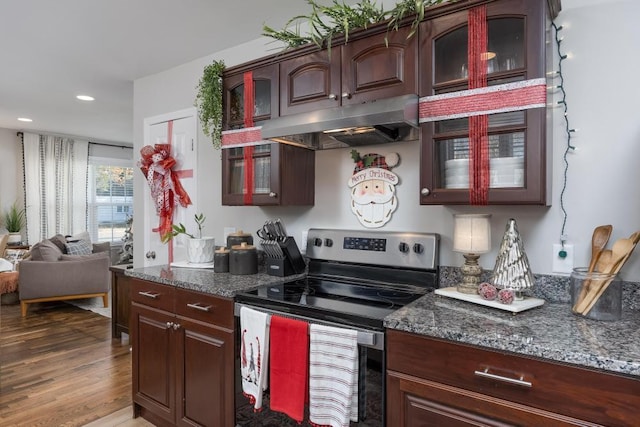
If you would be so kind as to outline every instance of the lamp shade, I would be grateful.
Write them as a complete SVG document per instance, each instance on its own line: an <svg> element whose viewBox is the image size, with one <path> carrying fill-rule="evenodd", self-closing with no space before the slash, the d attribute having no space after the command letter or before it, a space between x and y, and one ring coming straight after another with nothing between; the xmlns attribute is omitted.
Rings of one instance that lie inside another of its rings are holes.
<svg viewBox="0 0 640 427"><path fill-rule="evenodd" d="M490 214L456 214L454 217L454 227L453 250L457 252L478 254L488 252L491 244Z"/></svg>

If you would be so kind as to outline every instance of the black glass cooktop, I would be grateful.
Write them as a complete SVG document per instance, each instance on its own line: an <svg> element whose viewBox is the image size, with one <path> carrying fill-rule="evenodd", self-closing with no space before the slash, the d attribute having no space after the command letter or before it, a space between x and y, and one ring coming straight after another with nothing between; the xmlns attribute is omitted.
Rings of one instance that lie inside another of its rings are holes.
<svg viewBox="0 0 640 427"><path fill-rule="evenodd" d="M238 294L236 298L238 302L243 302L265 308L280 311L287 313L330 321L337 321L355 326L364 326L382 329L384 318L401 307L413 301L426 293L426 289L413 288L409 289L405 287L389 285L373 285L313 278L308 278L282 284L271 285Z"/></svg>

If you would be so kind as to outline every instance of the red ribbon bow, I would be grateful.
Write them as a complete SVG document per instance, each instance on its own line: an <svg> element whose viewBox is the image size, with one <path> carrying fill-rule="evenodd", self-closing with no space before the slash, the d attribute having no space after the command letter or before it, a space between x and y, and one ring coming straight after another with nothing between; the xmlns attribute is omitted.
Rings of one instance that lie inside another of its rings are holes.
<svg viewBox="0 0 640 427"><path fill-rule="evenodd" d="M138 163L139 166L146 178L153 198L156 206L156 212L160 218L160 223L158 229L161 237L172 231L173 213L174 207L176 202L185 207L192 203L189 196L181 184L178 175L173 169L176 164L176 160L171 155L171 144L155 144L154 146L148 145L143 147L140 152L142 157Z"/></svg>

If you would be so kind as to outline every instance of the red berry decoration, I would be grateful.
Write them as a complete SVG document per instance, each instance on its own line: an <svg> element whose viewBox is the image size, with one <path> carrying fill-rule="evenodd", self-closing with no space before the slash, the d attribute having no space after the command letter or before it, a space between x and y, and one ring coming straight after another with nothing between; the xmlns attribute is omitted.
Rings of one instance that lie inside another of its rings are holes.
<svg viewBox="0 0 640 427"><path fill-rule="evenodd" d="M491 284L487 282L484 282L478 285L478 293L483 299L488 300L494 300L496 297L498 293L496 287Z"/></svg>
<svg viewBox="0 0 640 427"><path fill-rule="evenodd" d="M498 293L498 298L499 302L503 304L508 304L506 305L513 303L514 299L514 291L510 289L501 289Z"/></svg>

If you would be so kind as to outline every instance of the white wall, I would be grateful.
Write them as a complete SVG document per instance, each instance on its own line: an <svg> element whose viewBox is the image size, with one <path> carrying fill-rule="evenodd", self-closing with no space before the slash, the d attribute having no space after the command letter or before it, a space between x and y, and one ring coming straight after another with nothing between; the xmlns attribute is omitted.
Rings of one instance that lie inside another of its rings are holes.
<svg viewBox="0 0 640 427"><path fill-rule="evenodd" d="M565 232L575 248L575 266L588 265L592 229L599 224L614 225L612 240L629 235L640 228L640 170L636 165L640 156L639 91L637 81L640 59L637 50L640 28L635 22L640 13L640 2L633 0L603 0L599 1L563 0L563 10L555 23L564 25L562 51L572 56L563 65L571 127L580 129L571 142L579 149L568 155L569 166L564 205L568 215ZM551 207L501 206L484 208L433 206L420 206L419 201L419 145L415 142L372 147L370 151L384 154L394 151L400 153L401 163L394 170L402 181L396 188L400 207L384 229L441 233L441 265L462 265L462 256L451 251L452 214L483 211L492 213L493 250L479 259L484 268L492 269L507 219L516 218L533 271L542 274L552 274L553 244L559 242L563 220L560 201L564 170L563 155L566 145L562 110L556 107L554 114L553 194ZM208 219L206 230L222 242L224 226L234 226L255 233L266 218L281 217L299 244L301 232L311 226L361 229L360 225L349 209L348 177L352 174L354 165L348 149L322 151L316 153L316 199L314 207L221 207L221 170L220 153L212 149L210 143L201 132L197 173L201 198L198 202ZM142 146L142 123L144 118L193 106L197 83L203 68L213 60L223 59L228 67L274 52L270 39L260 39L215 54L162 73L137 80L134 85L134 159ZM622 271L624 280L640 281L640 252L632 257ZM140 173L136 178L135 194L143 194L144 177ZM139 267L143 256L143 248L137 245L134 259ZM150 202L137 197L135 211L143 212L142 203ZM138 234L143 227L138 215L135 227ZM362 147L361 155L369 151Z"/></svg>
<svg viewBox="0 0 640 427"><path fill-rule="evenodd" d="M17 200L19 206L23 206L24 198L23 180L22 151L20 141L17 137L15 130L0 128L0 152L2 156L2 163L0 167L0 213L5 211ZM0 226L0 231L4 232L4 227Z"/></svg>

